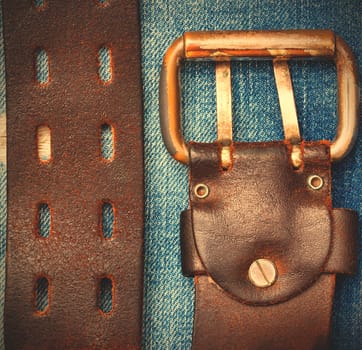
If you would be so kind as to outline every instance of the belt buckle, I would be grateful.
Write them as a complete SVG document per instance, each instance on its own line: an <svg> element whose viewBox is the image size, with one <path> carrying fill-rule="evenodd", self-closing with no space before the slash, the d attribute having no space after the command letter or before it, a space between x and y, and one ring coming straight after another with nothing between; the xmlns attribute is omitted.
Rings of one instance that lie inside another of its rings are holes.
<svg viewBox="0 0 362 350"><path fill-rule="evenodd" d="M290 31L207 32L186 33L172 43L165 55L161 72L160 87L160 108L161 126L164 142L169 152L176 160L189 166L189 206L181 213L180 228L181 260L183 276L194 278L195 298L193 349L262 349L327 349L336 274L355 274L358 268L358 214L352 210L332 207L331 190L331 161L341 160L351 149L356 137L359 118L359 91L356 62L347 44L332 32L327 30L294 30ZM284 130L285 140L259 143L232 142L232 127L230 60L236 58L272 59ZM288 63L289 58L316 58L333 59L337 67L338 89L338 123L334 141L305 141L301 138ZM179 67L181 59L210 59L216 61L217 142L209 143L191 142L186 146L180 127L180 92L178 82Z"/></svg>
<svg viewBox="0 0 362 350"><path fill-rule="evenodd" d="M320 58L334 60L337 69L338 89L338 123L335 137L331 144L331 161L337 161L346 156L353 146L358 131L359 111L359 89L357 67L355 59L351 50L344 40L329 30L291 30L287 31L226 31L204 32L187 32L173 42L165 54L161 71L159 90L161 130L165 144L171 156L183 164L189 164L188 148L182 134L180 124L180 91L178 79L180 61L184 59L199 59L216 61L216 84L218 141L222 146L221 153L221 166L227 169L231 163L230 146L232 142L231 83L230 64L231 59L272 59L281 112L285 137L292 145L291 160L294 167L299 168L302 164L300 147L301 137L299 129L291 79L288 64L288 60L296 58L313 59Z"/></svg>

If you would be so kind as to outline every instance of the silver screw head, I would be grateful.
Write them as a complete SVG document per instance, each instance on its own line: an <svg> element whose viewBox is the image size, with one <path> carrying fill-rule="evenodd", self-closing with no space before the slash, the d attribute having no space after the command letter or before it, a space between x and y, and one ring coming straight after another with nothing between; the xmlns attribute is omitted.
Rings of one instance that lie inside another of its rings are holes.
<svg viewBox="0 0 362 350"><path fill-rule="evenodd" d="M277 270L275 265L271 260L261 258L256 260L250 265L248 273L248 277L250 281L253 285L257 287L264 288L269 287L274 284L277 278Z"/></svg>

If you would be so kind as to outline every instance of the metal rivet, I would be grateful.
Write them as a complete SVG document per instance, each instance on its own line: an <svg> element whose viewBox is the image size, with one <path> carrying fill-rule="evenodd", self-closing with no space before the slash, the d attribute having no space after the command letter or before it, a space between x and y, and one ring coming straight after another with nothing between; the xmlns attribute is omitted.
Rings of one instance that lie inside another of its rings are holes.
<svg viewBox="0 0 362 350"><path fill-rule="evenodd" d="M277 278L277 270L273 262L267 259L257 259L250 265L248 275L250 282L257 287L264 288L271 286L275 282Z"/></svg>
<svg viewBox="0 0 362 350"><path fill-rule="evenodd" d="M202 199L206 198L209 194L209 189L207 185L203 184L197 184L194 189L194 193L197 198Z"/></svg>
<svg viewBox="0 0 362 350"><path fill-rule="evenodd" d="M322 188L324 184L324 182L322 178L320 176L316 175L310 175L307 179L307 183L310 188L314 190L318 190Z"/></svg>

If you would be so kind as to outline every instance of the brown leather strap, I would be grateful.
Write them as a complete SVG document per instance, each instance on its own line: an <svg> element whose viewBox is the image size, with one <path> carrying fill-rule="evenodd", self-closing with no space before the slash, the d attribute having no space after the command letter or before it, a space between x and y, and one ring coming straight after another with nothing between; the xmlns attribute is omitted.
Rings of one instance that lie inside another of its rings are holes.
<svg viewBox="0 0 362 350"><path fill-rule="evenodd" d="M8 230L5 320L5 340L7 349L135 349L141 347L142 284L143 262L143 209L142 102L140 60L140 35L138 19L138 1L82 1L45 1L42 7L31 6L32 1L4 0L7 89L8 150ZM37 153L37 128L42 125L50 127L52 158L47 162L39 161ZM114 136L114 158L106 161L102 159L100 149L101 126L104 122L110 125ZM98 74L97 52L102 47L109 47L112 75L109 83L101 83ZM49 61L49 82L40 85L36 80L35 54L39 48L46 51ZM45 202L51 210L51 230L48 238L40 237L38 231L39 206ZM114 213L114 228L112 237L108 239L102 235L102 206L104 202L110 202ZM48 307L40 311L37 302L39 277L48 279ZM103 279L110 283L111 309L103 310L99 301L102 297Z"/></svg>
<svg viewBox="0 0 362 350"><path fill-rule="evenodd" d="M218 144L191 144L190 209L182 214L181 244L184 275L195 276L196 295L193 349L327 349L336 273L352 273L356 271L358 225L357 214L351 211L331 208L331 185L329 147L327 143L302 143L304 167L295 171L290 161L290 144L282 142L264 143L233 143L233 167L225 172L220 166L220 148ZM258 259L269 259L277 269L277 281L265 288L254 286L249 277L249 266Z"/></svg>
<svg viewBox="0 0 362 350"><path fill-rule="evenodd" d="M195 282L196 295L195 300L195 312L193 342L192 348L216 350L224 349L237 350L320 350L328 348L328 337L334 291L335 279L334 275L324 275L314 285L305 292L283 303L269 306L256 307L242 304L232 299L204 276L196 277Z"/></svg>
<svg viewBox="0 0 362 350"><path fill-rule="evenodd" d="M358 244L359 230L358 213L352 210L341 208L336 209L332 209L332 244L330 248L329 256L326 264L322 270L327 273L333 273L354 274L358 272ZM191 277L208 274L199 257L193 236L192 217L190 210L186 210L181 213L180 224L180 236L182 260L182 271L184 276Z"/></svg>
<svg viewBox="0 0 362 350"><path fill-rule="evenodd" d="M333 232L331 249L327 263L324 268L324 272L333 273L354 274L358 272L358 263L359 231L358 213L352 210L340 208L332 210L332 224Z"/></svg>

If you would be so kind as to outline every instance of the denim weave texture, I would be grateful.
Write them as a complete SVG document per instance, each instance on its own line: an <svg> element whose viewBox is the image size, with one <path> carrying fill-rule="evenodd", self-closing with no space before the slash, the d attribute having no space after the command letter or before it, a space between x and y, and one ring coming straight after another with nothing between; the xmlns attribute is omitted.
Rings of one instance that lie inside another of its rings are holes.
<svg viewBox="0 0 362 350"><path fill-rule="evenodd" d="M146 208L144 317L144 349L191 349L194 293L192 279L184 278L181 272L179 234L179 216L181 211L187 208L188 169L171 158L163 144L159 127L158 94L159 74L163 56L169 45L185 31L205 30L300 29L332 29L346 40L357 56L360 66L362 50L361 43L361 21L362 7L360 1L326 1L295 0L269 1L223 0L149 1L143 0L141 4L142 42L142 60L144 95L144 109ZM283 138L283 132L271 61L252 61L232 64L234 140L239 141L279 140ZM297 61L290 64L301 131L306 140L333 139L337 122L336 107L336 71L333 63ZM188 62L182 65L181 77L182 113L182 126L186 140L206 142L216 140L215 72L213 63ZM360 349L362 332L361 272L353 277L338 277L333 317L332 341L334 349ZM362 135L360 131L356 147L342 162L333 165L333 194L334 206L356 209L361 214L362 172Z"/></svg>
<svg viewBox="0 0 362 350"><path fill-rule="evenodd" d="M41 49L40 49L38 50L37 51L37 62L36 66L37 70L37 79L40 84L46 84L49 80L49 62L47 54L45 50Z"/></svg>
<svg viewBox="0 0 362 350"><path fill-rule="evenodd" d="M99 76L102 82L105 83L110 82L111 78L112 78L111 67L111 61L110 50L106 47L101 47L98 52L99 64Z"/></svg>
<svg viewBox="0 0 362 350"><path fill-rule="evenodd" d="M169 45L185 31L200 30L305 29L323 28L333 30L347 41L357 57L359 70L361 71L361 24L362 2L357 0L320 1L304 0L252 0L187 0L183 1L143 0L140 5L142 40L142 67L144 98L145 190L146 225L145 238L144 303L143 349L190 349L192 338L194 292L192 279L183 277L181 271L179 232L179 214L188 206L188 169L171 158L163 144L159 126L158 95L159 74L163 56ZM277 95L271 63L267 61L233 62L232 69L234 141L255 141L278 140L284 138ZM333 63L297 61L290 64L301 131L306 140L333 139L337 123L336 104L336 71ZM182 127L186 140L208 142L216 139L216 109L214 64L206 62L188 62L183 64L181 71L181 81ZM362 284L360 259L359 273L353 277L338 276L333 315L332 336L333 349L360 349L362 341ZM362 205L362 133L360 129L356 145L352 151L342 162L333 164L333 206L357 210L361 221ZM0 350L3 346L3 314L5 279L6 221L6 164L0 165ZM0 118L5 118L5 73L2 29L0 35ZM106 287L102 304L108 311L111 306ZM111 226L111 213L109 209L103 218ZM106 70L101 73L110 78L110 72ZM107 62L107 52L100 52ZM107 157L107 148L101 151Z"/></svg>
<svg viewBox="0 0 362 350"><path fill-rule="evenodd" d="M38 226L39 235L44 238L48 238L50 234L51 222L50 208L49 208L48 204L44 203L42 203L39 207L39 215L38 219L39 223Z"/></svg>

